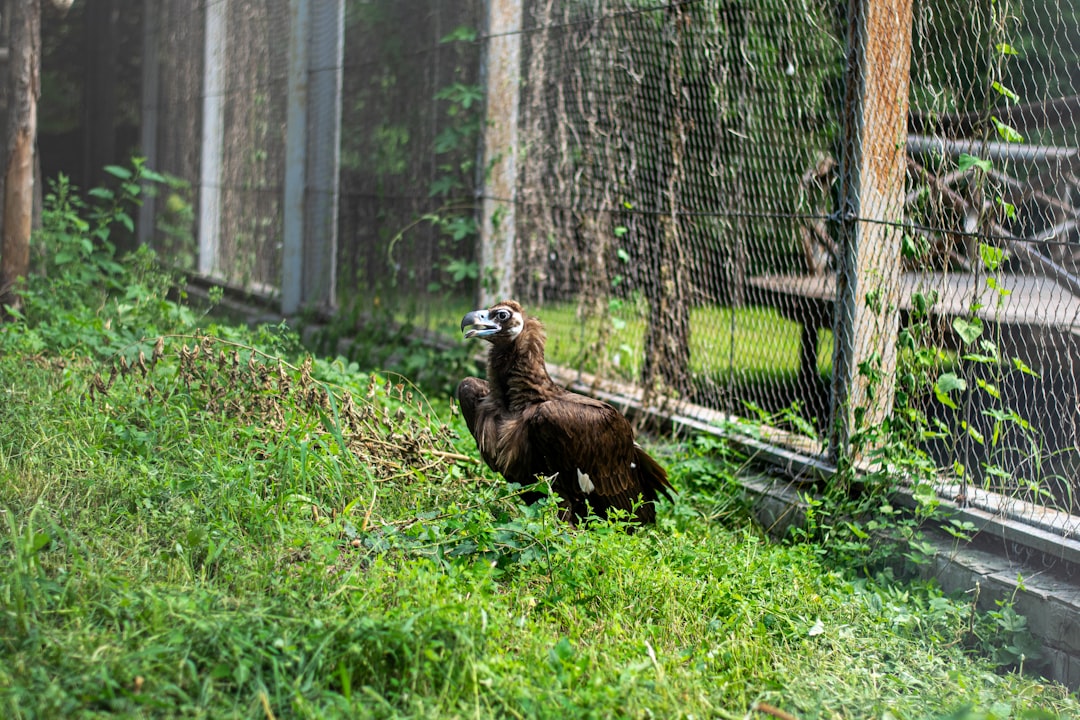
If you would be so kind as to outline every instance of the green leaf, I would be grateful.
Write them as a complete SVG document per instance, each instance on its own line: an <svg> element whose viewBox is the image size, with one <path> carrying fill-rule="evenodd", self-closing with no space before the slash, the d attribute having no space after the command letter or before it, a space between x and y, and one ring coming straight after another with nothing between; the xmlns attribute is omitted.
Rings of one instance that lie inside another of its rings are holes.
<svg viewBox="0 0 1080 720"><path fill-rule="evenodd" d="M999 82L995 81L992 84L992 88L1002 96L1014 102L1019 102L1019 96L1014 92Z"/></svg>
<svg viewBox="0 0 1080 720"><path fill-rule="evenodd" d="M440 45L453 42L474 42L478 36L477 30L468 26L459 26L439 40Z"/></svg>
<svg viewBox="0 0 1080 720"><path fill-rule="evenodd" d="M990 117L995 126L1000 137L1007 142L1014 143L1019 143L1024 141L1023 136L1012 127L1002 122L995 116Z"/></svg>
<svg viewBox="0 0 1080 720"><path fill-rule="evenodd" d="M958 168L962 171L967 171L973 167L977 167L985 172L989 172L992 168L992 164L988 161L966 153L962 153L958 159Z"/></svg>
<svg viewBox="0 0 1080 720"><path fill-rule="evenodd" d="M628 232L628 228L624 226L618 226L614 228L614 233L616 237L622 237Z"/></svg>
<svg viewBox="0 0 1080 720"><path fill-rule="evenodd" d="M1016 215L1016 208L1013 204L1009 203L999 196L996 199L997 204L1002 208L1008 218L1011 220L1015 219Z"/></svg>
<svg viewBox="0 0 1080 720"><path fill-rule="evenodd" d="M999 296L1004 297L1012 294L1011 290L1003 286L992 276L986 278L987 287L996 291Z"/></svg>
<svg viewBox="0 0 1080 720"><path fill-rule="evenodd" d="M999 400L1001 399L1001 395L997 386L980 378L975 381L979 387L992 397Z"/></svg>
<svg viewBox="0 0 1080 720"><path fill-rule="evenodd" d="M950 392L954 390L958 390L963 391L967 389L967 382L953 373L944 373L939 376L936 386L944 392Z"/></svg>
<svg viewBox="0 0 1080 720"><path fill-rule="evenodd" d="M1014 357L1012 360L1014 367L1018 370L1023 373L1038 378L1042 376L1031 368L1022 360L1020 358Z"/></svg>
<svg viewBox="0 0 1080 720"><path fill-rule="evenodd" d="M629 262L630 256L628 252L622 248L618 248L617 251L617 257L623 262Z"/></svg>
<svg viewBox="0 0 1080 720"><path fill-rule="evenodd" d="M123 167L115 165L108 165L104 167L105 172L123 180L129 180L132 176L131 171Z"/></svg>
<svg viewBox="0 0 1080 720"><path fill-rule="evenodd" d="M1007 43L1001 42L995 46L998 52L1004 55L1019 55L1019 52L1013 47Z"/></svg>
<svg viewBox="0 0 1080 720"><path fill-rule="evenodd" d="M944 373L938 378L934 388L937 399L943 404L952 409L956 409L958 407L949 395L953 390L963 391L967 389L967 382L953 373Z"/></svg>
<svg viewBox="0 0 1080 720"><path fill-rule="evenodd" d="M101 187L95 187L86 192L88 195L106 200L110 200L114 198L114 193L109 189Z"/></svg>
<svg viewBox="0 0 1080 720"><path fill-rule="evenodd" d="M1007 252L1002 248L984 243L979 243L979 255L986 269L992 272L996 272L1008 257Z"/></svg>
<svg viewBox="0 0 1080 720"><path fill-rule="evenodd" d="M966 346L975 341L983 333L983 327L981 319L977 317L968 318L958 317L953 320L953 327Z"/></svg>
<svg viewBox="0 0 1080 720"><path fill-rule="evenodd" d="M51 543L52 539L50 535L43 533L34 533L31 544L31 552L37 553L43 549Z"/></svg>

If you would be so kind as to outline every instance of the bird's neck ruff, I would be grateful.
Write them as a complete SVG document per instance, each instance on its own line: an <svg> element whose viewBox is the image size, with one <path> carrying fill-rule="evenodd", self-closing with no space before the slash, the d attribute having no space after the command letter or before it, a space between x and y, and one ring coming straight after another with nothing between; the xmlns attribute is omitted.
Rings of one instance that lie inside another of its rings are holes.
<svg viewBox="0 0 1080 720"><path fill-rule="evenodd" d="M492 392L504 405L513 410L519 410L532 404L550 399L559 393L560 389L551 379L546 369L544 352L545 338L543 327L539 321L531 317L526 318L523 329L511 343L493 345L489 351L487 373Z"/></svg>

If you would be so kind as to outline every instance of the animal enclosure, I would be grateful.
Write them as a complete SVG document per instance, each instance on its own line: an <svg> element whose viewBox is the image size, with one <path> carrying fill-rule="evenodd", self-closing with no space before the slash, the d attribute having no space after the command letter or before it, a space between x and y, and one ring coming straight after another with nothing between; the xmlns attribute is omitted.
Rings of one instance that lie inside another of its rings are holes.
<svg viewBox="0 0 1080 720"><path fill-rule="evenodd" d="M184 14L171 2L147 3L146 39L161 48L158 69L144 85L144 106L156 110L150 166L187 178L196 214L181 223L160 201L144 221L147 237L167 259L237 285L279 295L289 311L317 303L359 314L382 313L449 332L476 298L511 294L548 325L549 360L707 421L738 416L780 429L769 438L827 458L852 448L873 462L890 462L874 452L902 434L940 467L940 493L1071 537L1077 526L1080 455L1080 246L1077 229L1080 101L1080 25L1063 4L921 0L878 17L872 3L689 0L669 3L601 0L303 2L223 0Z"/></svg>

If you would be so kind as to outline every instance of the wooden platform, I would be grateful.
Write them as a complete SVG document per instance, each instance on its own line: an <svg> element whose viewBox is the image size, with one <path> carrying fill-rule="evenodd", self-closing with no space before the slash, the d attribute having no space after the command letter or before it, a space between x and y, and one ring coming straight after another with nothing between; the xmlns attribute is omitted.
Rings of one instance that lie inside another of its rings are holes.
<svg viewBox="0 0 1080 720"><path fill-rule="evenodd" d="M1043 344L1048 335L1064 335L1080 339L1080 299L1049 278L1014 275L996 276L998 287L1008 292L1003 295L988 286L986 277L963 273L905 273L901 279L900 306L902 324L908 322L912 308L912 298L918 291L928 296L935 290L939 300L929 308L930 316L941 329L940 338L947 345L955 344L956 337L950 326L955 317L970 317L973 304L977 302L983 306L976 313L986 324L999 325L1012 350L1026 348L1025 356L1032 357L1032 343ZM836 289L835 274L814 276L776 275L750 278L748 298L751 303L771 307L803 326L800 374L809 377L816 375L816 349L819 328L832 328Z"/></svg>

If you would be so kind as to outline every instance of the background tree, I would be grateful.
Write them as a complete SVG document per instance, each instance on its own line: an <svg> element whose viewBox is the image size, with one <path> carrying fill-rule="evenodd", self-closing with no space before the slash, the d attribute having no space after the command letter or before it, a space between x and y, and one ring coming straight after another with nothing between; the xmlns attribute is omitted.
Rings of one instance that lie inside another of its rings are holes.
<svg viewBox="0 0 1080 720"><path fill-rule="evenodd" d="M17 279L26 275L29 264L29 244L33 211L33 174L37 116L37 103L40 92L40 0L24 0L10 4L9 60L5 79L8 113L4 136L3 172L3 225L0 231L0 306L18 304L15 292Z"/></svg>
<svg viewBox="0 0 1080 720"><path fill-rule="evenodd" d="M33 221L38 100L40 95L41 23L41 0L19 0L9 3L5 9L9 18L8 61L0 81L4 112L0 117L0 126L3 130L3 143L0 147L0 166L3 170L0 186L2 213L0 217L0 308L17 305L16 284L19 277L25 277L28 271L30 239ZM51 6L62 14L70 8L73 0L51 0ZM7 312L0 310L0 317Z"/></svg>

